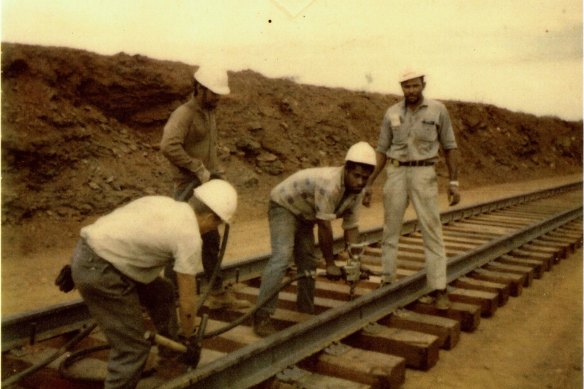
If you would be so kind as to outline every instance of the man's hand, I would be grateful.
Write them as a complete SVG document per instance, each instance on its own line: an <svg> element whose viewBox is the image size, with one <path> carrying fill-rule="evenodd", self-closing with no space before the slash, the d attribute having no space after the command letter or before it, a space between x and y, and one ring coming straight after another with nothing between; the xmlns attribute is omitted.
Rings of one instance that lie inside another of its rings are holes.
<svg viewBox="0 0 584 389"><path fill-rule="evenodd" d="M367 207L369 207L371 203L372 194L372 190L370 186L365 186L365 187L363 190L364 195L362 200L362 204Z"/></svg>
<svg viewBox="0 0 584 389"><path fill-rule="evenodd" d="M211 173L210 176L209 180L219 179L221 180L225 180L224 175L221 173L215 172L217 173Z"/></svg>
<svg viewBox="0 0 584 389"><path fill-rule="evenodd" d="M198 173L197 176L202 184L203 184L210 180L211 174L206 168L202 168L204 169Z"/></svg>
<svg viewBox="0 0 584 389"><path fill-rule="evenodd" d="M186 347L186 351L178 358L181 362L191 367L196 368L200 360L201 352L201 345L199 344L194 336L187 338L182 338L181 343Z"/></svg>
<svg viewBox="0 0 584 389"><path fill-rule="evenodd" d="M454 184L450 183L449 186L448 190L448 194L449 206L453 206L459 203L460 201L460 196L458 184Z"/></svg>
<svg viewBox="0 0 584 389"><path fill-rule="evenodd" d="M332 280L336 280L340 279L342 275L341 268L336 265L333 260L333 262L331 263L326 265L326 276L327 278Z"/></svg>

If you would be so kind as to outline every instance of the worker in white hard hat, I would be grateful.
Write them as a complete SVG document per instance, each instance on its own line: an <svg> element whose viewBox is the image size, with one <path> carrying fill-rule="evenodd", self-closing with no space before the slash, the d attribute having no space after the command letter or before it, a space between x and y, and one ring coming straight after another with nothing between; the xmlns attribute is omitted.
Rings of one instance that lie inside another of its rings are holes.
<svg viewBox="0 0 584 389"><path fill-rule="evenodd" d="M269 219L272 255L262 274L258 303L261 307L255 313L253 323L255 333L263 337L275 332L270 316L275 312L278 297L267 299L278 290L290 263L294 260L299 273L316 271L318 261L314 254L315 244L313 229L317 224L319 246L325 261L327 275L334 277L341 277L341 269L336 265L333 250L333 234L331 221L341 217L346 245L359 243L358 216L362 198L362 191L375 167L376 157L374 149L366 142L355 143L348 151L343 166L310 168L296 172L279 184L271 191L269 209ZM298 281L297 298L298 311L306 313L314 314L314 278L303 278Z"/></svg>
<svg viewBox="0 0 584 389"><path fill-rule="evenodd" d="M179 313L181 334L186 340L191 337L195 328L196 290L195 275L202 270L202 235L224 223L230 223L237 208L237 194L232 185L222 180L213 180L196 188L193 196L188 203L175 200L166 196L148 196L133 201L100 218L92 224L81 229L79 241L73 255L71 267L73 280L92 316L100 327L111 347L105 388L134 388L137 384L149 355L151 344L144 338L145 326L142 312L145 308L158 333L177 340L179 331L177 317L174 286L168 279L159 276L166 263L172 262L177 276Z"/></svg>
<svg viewBox="0 0 584 389"><path fill-rule="evenodd" d="M435 166L439 158L439 148L443 149L449 176L448 190L449 204L454 205L460 201L457 161L459 157L454 132L448 112L444 104L437 101L424 98L425 74L419 71L409 70L401 74L399 80L404 96L403 100L389 107L383 118L376 152L377 158L377 166L365 190L364 205L369 206L371 199L371 187L379 174L389 161L386 171L387 176L383 190L384 196L384 226L382 244L383 283L391 283L396 281L398 242L400 236L403 217L409 202L412 202L416 211L424 243L428 285L435 291L430 295L439 309L448 309L450 303L447 292L447 264L443 241L438 202L438 183Z"/></svg>
<svg viewBox="0 0 584 389"><path fill-rule="evenodd" d="M170 116L164 128L160 149L171 165L174 187L174 198L183 201L188 201L194 188L208 181L212 178L224 178L224 173L219 164L217 153L217 145L218 133L216 126L215 111L221 97L230 93L227 72L214 67L202 66L194 74L194 89L190 100L178 107ZM236 308L243 308L251 305L245 300L238 300L229 290L224 290L221 272L218 271L214 284L210 286L212 290L206 302L207 306L212 309L227 307ZM203 264L208 281L218 263L220 240L219 230L211 230L203 238ZM174 279L171 266L166 271L167 277Z"/></svg>

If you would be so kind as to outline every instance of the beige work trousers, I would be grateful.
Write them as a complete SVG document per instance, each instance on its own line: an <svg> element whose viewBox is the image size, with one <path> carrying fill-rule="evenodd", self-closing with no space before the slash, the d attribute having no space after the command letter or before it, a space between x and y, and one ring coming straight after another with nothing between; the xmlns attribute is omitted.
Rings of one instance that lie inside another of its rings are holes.
<svg viewBox="0 0 584 389"><path fill-rule="evenodd" d="M384 279L396 279L398 244L405 212L410 200L416 212L423 239L428 286L434 289L446 289L446 268L447 262L444 248L438 203L438 189L436 173L433 166L403 167L396 167L391 165L386 168L387 178L383 189L384 197L384 224L382 246L382 270L385 275Z"/></svg>

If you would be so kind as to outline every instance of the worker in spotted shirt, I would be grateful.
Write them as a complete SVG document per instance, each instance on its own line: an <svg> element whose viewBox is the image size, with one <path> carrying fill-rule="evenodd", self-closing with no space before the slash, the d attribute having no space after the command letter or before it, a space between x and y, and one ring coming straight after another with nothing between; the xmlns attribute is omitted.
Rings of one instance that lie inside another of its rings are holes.
<svg viewBox="0 0 584 389"><path fill-rule="evenodd" d="M327 276L341 276L341 269L334 263L332 221L338 218L343 218L344 237L346 244L359 243L358 213L362 200L362 191L375 167L376 161L375 151L367 142L360 142L353 145L347 152L344 165L337 167L324 167L304 169L287 178L271 191L269 209L269 219L272 255L263 272L258 300L259 307L254 316L253 327L256 334L263 337L276 332L270 317L274 312L277 304L277 295L268 300L279 288L290 262L294 259L299 274L316 271L318 260L315 256L314 224L318 226L318 236L319 246L325 260ZM309 276L298 280L297 299L297 307L300 312L313 314L314 310L314 296L315 280Z"/></svg>

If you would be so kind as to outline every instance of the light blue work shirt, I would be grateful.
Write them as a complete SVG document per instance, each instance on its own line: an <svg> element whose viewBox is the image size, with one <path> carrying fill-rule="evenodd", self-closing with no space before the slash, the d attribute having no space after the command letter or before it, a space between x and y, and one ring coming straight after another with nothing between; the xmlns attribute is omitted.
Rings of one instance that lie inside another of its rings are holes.
<svg viewBox="0 0 584 389"><path fill-rule="evenodd" d="M390 107L386 112L383 119L378 140L377 151L384 154L389 158L403 162L408 161L428 160L433 161L437 160L440 144L445 150L456 149L457 145L448 111L442 103L434 100L426 99L414 110L406 109L405 99Z"/></svg>

